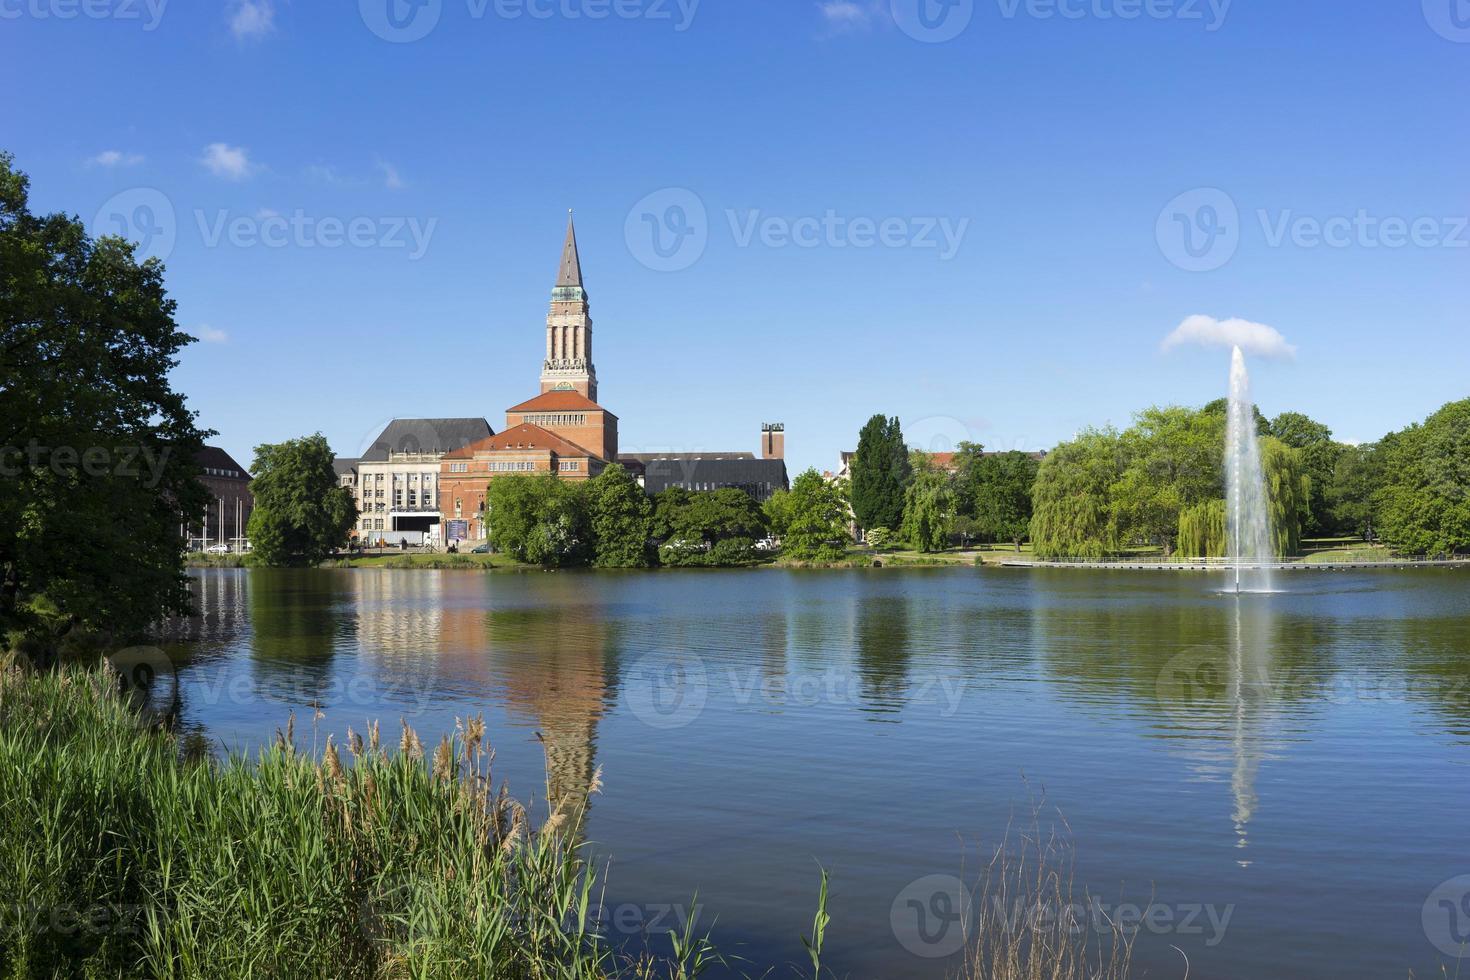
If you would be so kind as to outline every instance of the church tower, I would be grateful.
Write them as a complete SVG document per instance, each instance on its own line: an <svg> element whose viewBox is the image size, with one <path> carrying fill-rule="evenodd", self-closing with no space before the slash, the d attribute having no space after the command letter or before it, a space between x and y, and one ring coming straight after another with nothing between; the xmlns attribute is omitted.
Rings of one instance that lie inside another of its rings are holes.
<svg viewBox="0 0 1470 980"><path fill-rule="evenodd" d="M547 321L547 350L541 378L541 393L574 390L592 401L597 401L597 382L592 357L592 324L587 294L584 288L572 216L570 212L560 267Z"/></svg>

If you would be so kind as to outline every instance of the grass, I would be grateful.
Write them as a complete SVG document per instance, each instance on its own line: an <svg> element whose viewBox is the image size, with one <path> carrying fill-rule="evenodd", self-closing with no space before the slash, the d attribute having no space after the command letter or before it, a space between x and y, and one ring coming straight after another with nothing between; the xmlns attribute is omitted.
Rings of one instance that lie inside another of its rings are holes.
<svg viewBox="0 0 1470 980"><path fill-rule="evenodd" d="M253 759L217 760L134 711L110 669L70 667L47 673L4 667L0 685L0 977L299 978L495 978L499 980L691 980L715 965L731 966L692 922L662 937L668 955L617 946L597 931L602 878L582 857L581 816L551 802L540 815L495 787L483 722L470 718L429 752L406 724L391 751L380 742L378 726L308 753L297 748L293 722ZM1132 945L1117 932L1077 930L1069 920L1039 929L1005 909L1072 909L1070 866L1057 863L1060 849L1033 833L995 855L976 890L978 925L966 938L961 980L1124 980ZM810 963L787 974L817 980L834 975L823 961L830 914L827 872L823 871L816 914L802 940Z"/></svg>
<svg viewBox="0 0 1470 980"><path fill-rule="evenodd" d="M600 883L568 830L580 817L554 807L540 817L493 786L483 724L472 719L428 754L406 725L393 753L380 746L377 729L316 754L298 752L289 728L254 760L190 758L173 734L145 725L117 693L114 676L97 669L70 668L45 675L6 669L0 686L0 976L175 977L533 978L685 977L715 955L704 936L676 936L674 959L628 958L594 933L588 912Z"/></svg>

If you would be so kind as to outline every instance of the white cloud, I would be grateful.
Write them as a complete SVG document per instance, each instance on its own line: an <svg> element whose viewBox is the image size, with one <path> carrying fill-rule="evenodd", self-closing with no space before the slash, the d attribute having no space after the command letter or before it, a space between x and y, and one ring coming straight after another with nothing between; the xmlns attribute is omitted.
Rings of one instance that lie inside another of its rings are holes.
<svg viewBox="0 0 1470 980"><path fill-rule="evenodd" d="M275 14L273 0L237 0L230 15L229 24L232 34L241 42L259 40L273 33L275 29Z"/></svg>
<svg viewBox="0 0 1470 980"><path fill-rule="evenodd" d="M224 143L214 143L206 147L201 163L215 176L235 181L244 180L253 174L256 168L249 159L248 150L242 147L233 147Z"/></svg>
<svg viewBox="0 0 1470 980"><path fill-rule="evenodd" d="M224 344L228 342L228 335L226 331L211 326L207 324L202 324L193 330L195 335L202 343L215 344Z"/></svg>
<svg viewBox="0 0 1470 980"><path fill-rule="evenodd" d="M142 163L145 159L143 155L122 152L117 150L107 150L88 160L88 165L110 168L122 166L134 166Z"/></svg>
<svg viewBox="0 0 1470 980"><path fill-rule="evenodd" d="M1236 318L1221 320L1202 315L1195 315L1187 318L1164 339L1161 347L1166 351L1182 345L1212 346L1229 348L1239 346L1244 352L1270 358L1289 358L1295 355L1297 348L1289 343L1283 335L1273 327Z"/></svg>
<svg viewBox="0 0 1470 980"><path fill-rule="evenodd" d="M831 33L842 33L870 28L875 20L885 16L884 5L880 0L820 0L817 5L826 26Z"/></svg>
<svg viewBox="0 0 1470 980"><path fill-rule="evenodd" d="M387 188L393 190L403 189L406 185L396 167L389 163L380 159L377 164L378 168L384 174L384 183Z"/></svg>

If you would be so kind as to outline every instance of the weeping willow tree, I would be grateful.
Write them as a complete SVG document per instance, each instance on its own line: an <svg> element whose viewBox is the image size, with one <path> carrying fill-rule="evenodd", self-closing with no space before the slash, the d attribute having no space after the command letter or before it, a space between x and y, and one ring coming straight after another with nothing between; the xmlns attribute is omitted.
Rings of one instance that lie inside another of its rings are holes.
<svg viewBox="0 0 1470 980"><path fill-rule="evenodd" d="M1074 441L1058 446L1040 465L1033 494L1032 541L1035 555L1047 558L1099 558L1115 552L1118 546L1110 490L1120 471L1121 445L1117 430L1084 430Z"/></svg>
<svg viewBox="0 0 1470 980"><path fill-rule="evenodd" d="M1228 537L1225 499L1213 499L1186 509L1180 515L1178 542L1178 555L1189 558L1222 557L1227 555Z"/></svg>
<svg viewBox="0 0 1470 980"><path fill-rule="evenodd" d="M1301 548L1301 531L1305 514L1310 514L1310 477L1306 474L1301 453L1275 438L1261 439L1261 452L1270 512L1270 522L1273 546L1278 556L1297 555Z"/></svg>
<svg viewBox="0 0 1470 980"><path fill-rule="evenodd" d="M1283 557L1299 553L1304 510L1310 501L1310 478L1305 473L1300 452L1273 438L1268 438L1261 441L1263 467L1267 491L1272 544L1276 555ZM1213 498L1180 511L1178 553L1184 557L1225 557L1228 552L1229 536L1226 500Z"/></svg>

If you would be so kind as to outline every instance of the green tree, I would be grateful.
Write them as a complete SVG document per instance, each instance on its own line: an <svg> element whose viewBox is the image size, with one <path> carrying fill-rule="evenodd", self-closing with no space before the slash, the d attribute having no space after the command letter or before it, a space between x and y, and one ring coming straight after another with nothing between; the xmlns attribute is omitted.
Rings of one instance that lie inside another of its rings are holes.
<svg viewBox="0 0 1470 980"><path fill-rule="evenodd" d="M917 551L928 553L943 551L947 547L951 524L955 516L953 491L946 475L933 472L920 473L910 484L906 494L903 528L904 536Z"/></svg>
<svg viewBox="0 0 1470 980"><path fill-rule="evenodd" d="M1303 516L1308 510L1308 500L1311 482L1304 469L1301 452L1272 437L1261 439L1261 456L1268 498L1273 545L1278 556L1299 555L1302 535Z"/></svg>
<svg viewBox="0 0 1470 980"><path fill-rule="evenodd" d="M785 489L777 489L762 506L766 521L771 533L777 538L781 538L786 534L790 524L791 516L791 501L790 492Z"/></svg>
<svg viewBox="0 0 1470 980"><path fill-rule="evenodd" d="M859 527L899 527L902 523L906 491L913 475L909 449L905 446L899 419L875 415L861 430L858 446L851 462L851 491L852 509Z"/></svg>
<svg viewBox="0 0 1470 980"><path fill-rule="evenodd" d="M1015 451L986 456L980 446L962 442L956 458L958 469L956 488L958 512L973 519L973 530L982 540L1011 542L1018 550L1029 533L1032 514L1032 497L1040 462L1030 454Z"/></svg>
<svg viewBox="0 0 1470 980"><path fill-rule="evenodd" d="M652 532L653 505L631 474L621 464L610 464L601 474L587 482L586 495L594 555L592 564L605 568L630 567L646 567L650 562L649 540Z"/></svg>
<svg viewBox="0 0 1470 980"><path fill-rule="evenodd" d="M1335 479L1337 463L1348 447L1333 441L1331 429L1301 413L1286 412L1271 421L1271 434L1289 447L1300 451L1303 469L1311 482L1303 524L1303 534L1312 537L1341 532L1343 528L1335 519L1331 499L1331 489Z"/></svg>
<svg viewBox="0 0 1470 980"><path fill-rule="evenodd" d="M1135 417L1135 424L1122 434L1120 446L1123 469L1110 491L1115 526L1121 540L1162 545L1166 555L1173 552L1183 509L1223 495L1224 417L1207 411L1176 407L1146 409Z"/></svg>
<svg viewBox="0 0 1470 980"><path fill-rule="evenodd" d="M1382 538L1399 550L1413 554L1452 554L1470 549L1470 399L1449 403L1420 424L1414 425L1385 440L1384 483L1374 497Z"/></svg>
<svg viewBox="0 0 1470 980"><path fill-rule="evenodd" d="M1101 558L1117 550L1117 533L1112 517L1111 488L1122 471L1121 437L1115 429L1085 429L1072 441L1059 445L1040 465L1033 495L1033 514L1031 533L1034 552L1041 557Z"/></svg>
<svg viewBox="0 0 1470 980"><path fill-rule="evenodd" d="M1327 494L1334 527L1341 533L1355 534L1365 538L1372 535L1377 525L1375 500L1378 492L1387 481L1386 465L1389 454L1384 447L1393 441L1390 437L1385 442L1356 446L1345 446L1337 462Z"/></svg>
<svg viewBox="0 0 1470 980"><path fill-rule="evenodd" d="M835 561L845 556L849 538L847 530L849 508L844 491L840 485L828 482L814 469L809 469L795 478L790 491L790 519L783 541L783 553L790 558L815 561Z"/></svg>
<svg viewBox="0 0 1470 980"><path fill-rule="evenodd" d="M1227 507L1224 498L1210 500L1192 506L1181 512L1177 554L1188 558L1225 557L1228 551Z"/></svg>
<svg viewBox="0 0 1470 980"><path fill-rule="evenodd" d="M207 504L196 461L206 435L168 380L180 350L193 341L175 325L175 302L166 295L163 265L152 259L138 264L132 244L113 238L91 239L78 219L61 214L33 215L29 209L29 183L8 154L0 154L0 645L21 646L48 660L72 630L119 640L135 636L163 615L188 612L191 602L183 562L182 524L197 520Z"/></svg>
<svg viewBox="0 0 1470 980"><path fill-rule="evenodd" d="M553 474L517 475L499 477L490 482L487 494L487 520L491 540L498 549L524 563L550 568L574 567L586 564L592 554L587 501L582 485L562 480Z"/></svg>
<svg viewBox="0 0 1470 980"><path fill-rule="evenodd" d="M882 551L893 543L893 533L889 528L877 527L868 530L865 535L867 544L876 551Z"/></svg>
<svg viewBox="0 0 1470 980"><path fill-rule="evenodd" d="M251 489L256 504L246 529L256 558L271 566L316 565L346 544L349 533L357 517L356 505L349 489L339 486L333 466L334 453L321 433L277 444L264 444L255 448Z"/></svg>
<svg viewBox="0 0 1470 980"><path fill-rule="evenodd" d="M671 486L657 496L655 518L655 535L666 542L660 550L660 560L668 564L691 565L722 565L743 563L755 559L754 541L767 532L767 518L761 507L748 494L733 488L701 492L693 492Z"/></svg>

